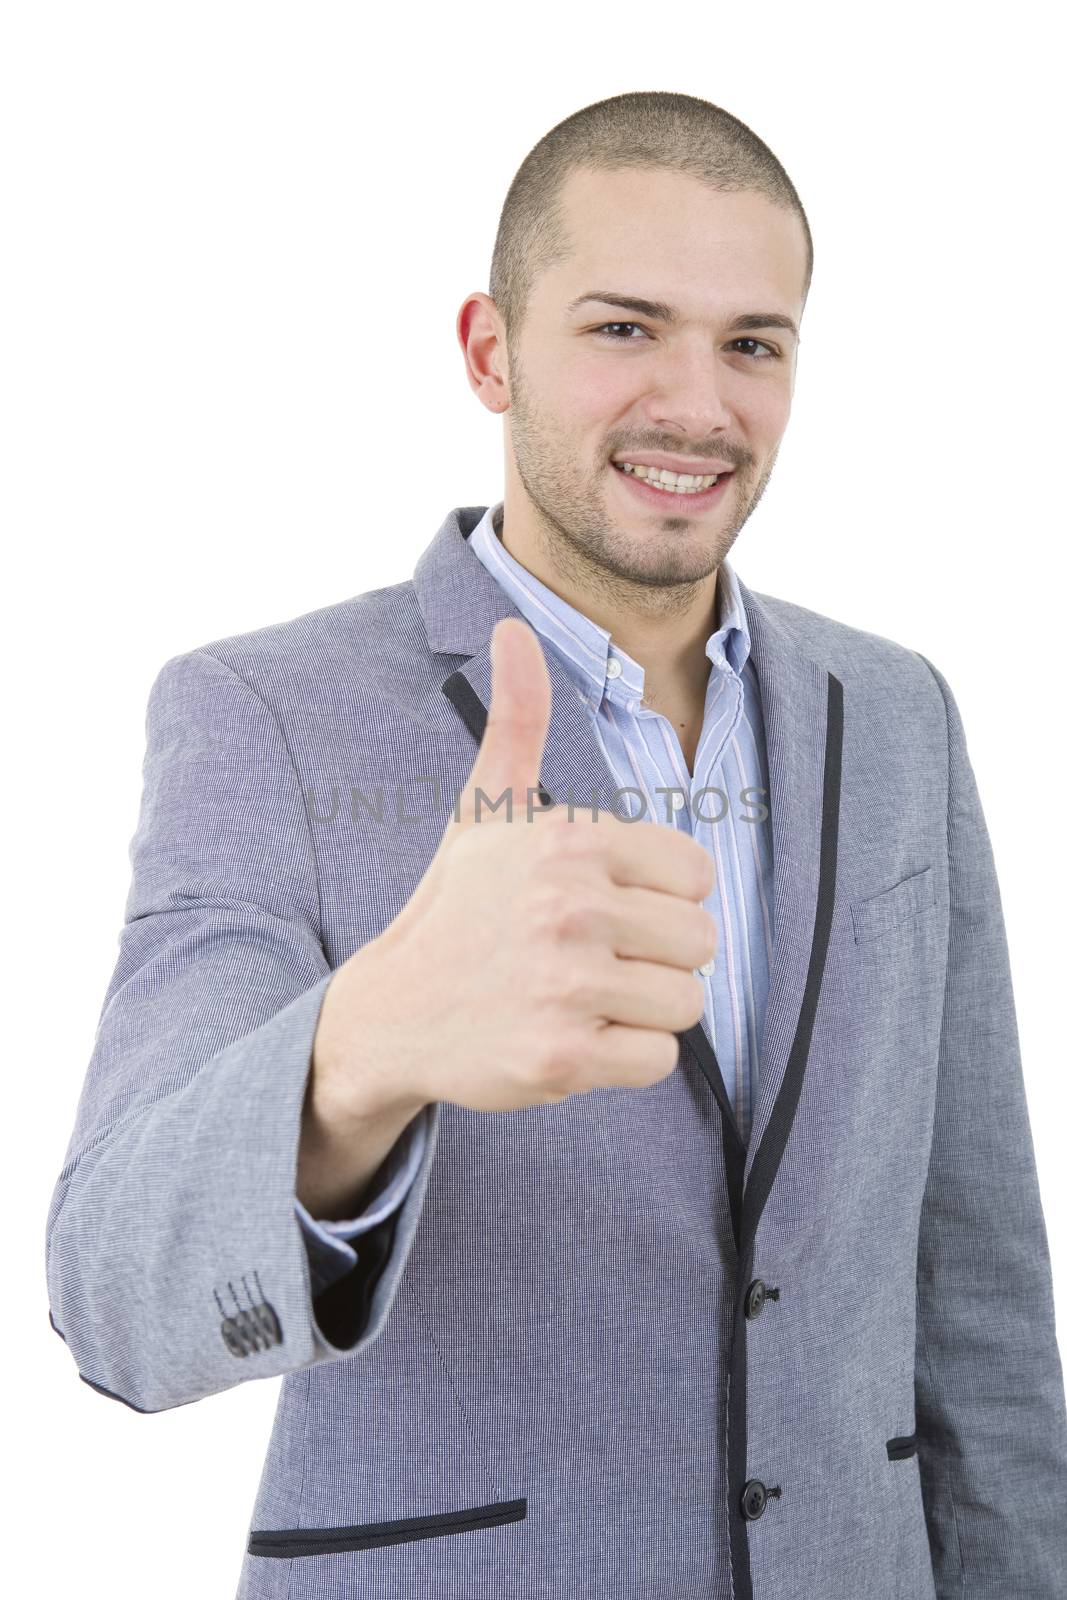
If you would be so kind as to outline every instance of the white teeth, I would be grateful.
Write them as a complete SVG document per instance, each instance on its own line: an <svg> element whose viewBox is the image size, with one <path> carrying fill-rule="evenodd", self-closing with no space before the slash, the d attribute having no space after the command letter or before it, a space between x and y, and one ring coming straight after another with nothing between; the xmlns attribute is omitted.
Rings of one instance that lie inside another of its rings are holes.
<svg viewBox="0 0 1067 1600"><path fill-rule="evenodd" d="M624 462L615 463L625 473L636 476L652 484L657 488L666 492L689 494L703 492L717 482L718 474L706 475L698 477L686 474L680 475L669 470Z"/></svg>

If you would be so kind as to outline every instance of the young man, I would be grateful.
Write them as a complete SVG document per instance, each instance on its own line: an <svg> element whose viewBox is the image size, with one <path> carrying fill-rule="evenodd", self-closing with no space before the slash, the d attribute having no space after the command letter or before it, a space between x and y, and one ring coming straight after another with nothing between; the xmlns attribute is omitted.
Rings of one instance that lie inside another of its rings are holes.
<svg viewBox="0 0 1067 1600"><path fill-rule="evenodd" d="M240 1595L539 1597L935 1600L1059 1599L1067 1590L1067 1425L1050 1274L993 858L954 697L923 655L744 586L725 558L767 483L789 415L812 244L797 192L767 147L725 111L682 95L632 94L589 106L548 133L519 170L503 209L489 287L462 304L457 324L472 389L505 422L505 498L451 511L406 582L168 660L150 693L145 784L126 925L47 1235L51 1313L86 1382L143 1412L187 1404L247 1379L286 1375L243 1566Z"/></svg>

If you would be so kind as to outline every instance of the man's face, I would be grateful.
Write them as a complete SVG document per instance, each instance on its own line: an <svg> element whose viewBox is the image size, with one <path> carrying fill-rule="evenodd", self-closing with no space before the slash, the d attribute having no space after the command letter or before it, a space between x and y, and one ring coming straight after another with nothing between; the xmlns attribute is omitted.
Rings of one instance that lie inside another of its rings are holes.
<svg viewBox="0 0 1067 1600"><path fill-rule="evenodd" d="M753 192L719 193L684 175L662 171L588 172L573 173L563 199L574 254L537 280L508 374L507 445L520 499L565 567L569 551L608 578L650 586L688 585L710 576L725 555L764 491L787 423L795 376L797 338L789 329L750 320L775 315L800 323L806 262L804 233L799 217ZM696 464L718 461L732 469L710 494L688 500L628 477L612 462L629 453L666 453ZM676 321L597 300L571 307L576 298L601 291L673 307Z"/></svg>

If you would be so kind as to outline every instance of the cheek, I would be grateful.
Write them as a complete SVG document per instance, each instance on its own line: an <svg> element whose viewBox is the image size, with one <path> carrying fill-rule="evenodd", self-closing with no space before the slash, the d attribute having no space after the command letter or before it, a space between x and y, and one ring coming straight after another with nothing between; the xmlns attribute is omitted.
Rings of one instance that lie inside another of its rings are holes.
<svg viewBox="0 0 1067 1600"><path fill-rule="evenodd" d="M615 419L631 415L635 406L640 402L642 392L631 374L605 367L600 364L589 363L570 378L565 396L561 396L561 401L570 415L588 420L591 424L602 423L612 424Z"/></svg>
<svg viewBox="0 0 1067 1600"><path fill-rule="evenodd" d="M605 371L602 363L586 360L580 361L543 363L536 373L531 373L528 393L536 411L554 431L577 443L589 435L612 425L613 419L627 413L627 407L632 405L633 382L627 383L618 372Z"/></svg>
<svg viewBox="0 0 1067 1600"><path fill-rule="evenodd" d="M756 447L771 448L777 446L788 422L791 406L791 392L785 384L768 385L757 392L749 391L738 397L737 417L745 432Z"/></svg>

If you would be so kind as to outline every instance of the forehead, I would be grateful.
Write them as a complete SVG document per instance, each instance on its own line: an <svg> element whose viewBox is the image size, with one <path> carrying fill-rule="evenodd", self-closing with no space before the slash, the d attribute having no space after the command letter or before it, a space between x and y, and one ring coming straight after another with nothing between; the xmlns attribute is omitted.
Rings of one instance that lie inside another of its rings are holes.
<svg viewBox="0 0 1067 1600"><path fill-rule="evenodd" d="M647 298L666 300L695 315L729 304L732 310L739 295L795 314L799 322L806 265L806 242L800 217L755 191L721 192L686 174L645 169L602 172L582 168L569 176L561 196L561 208L572 249L567 259L553 266L540 281L546 305L556 309L596 285L610 284Z"/></svg>

